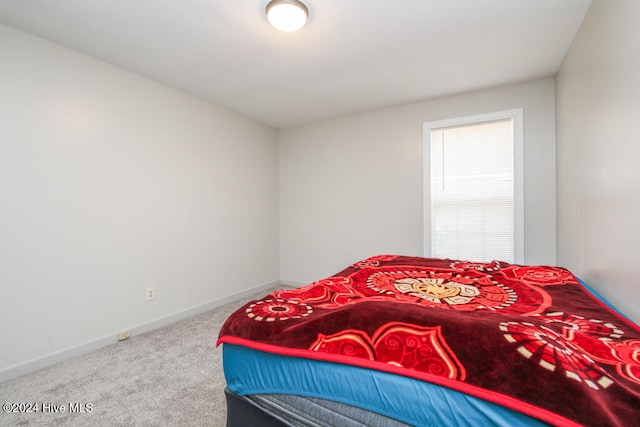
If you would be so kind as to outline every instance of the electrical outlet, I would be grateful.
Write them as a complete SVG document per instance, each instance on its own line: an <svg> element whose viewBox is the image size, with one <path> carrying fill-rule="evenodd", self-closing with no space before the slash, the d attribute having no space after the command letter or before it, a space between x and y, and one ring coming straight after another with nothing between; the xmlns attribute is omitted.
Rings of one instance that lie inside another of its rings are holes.
<svg viewBox="0 0 640 427"><path fill-rule="evenodd" d="M150 287L146 288L146 300L148 301L152 301L154 300L156 296L155 287Z"/></svg>
<svg viewBox="0 0 640 427"><path fill-rule="evenodd" d="M127 339L129 338L131 334L129 330L121 332L118 335L118 341L122 341Z"/></svg>

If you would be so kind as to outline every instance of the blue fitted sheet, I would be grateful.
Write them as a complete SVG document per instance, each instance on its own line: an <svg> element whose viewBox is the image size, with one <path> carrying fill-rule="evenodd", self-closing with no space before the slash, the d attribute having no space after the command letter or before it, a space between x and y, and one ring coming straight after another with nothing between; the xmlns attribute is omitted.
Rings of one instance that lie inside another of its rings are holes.
<svg viewBox="0 0 640 427"><path fill-rule="evenodd" d="M547 424L523 414L466 394L430 383L388 373L328 362L277 355L230 344L223 344L223 365L228 389L239 395L268 394L274 393L298 395L332 400L369 410L417 426L546 426Z"/></svg>

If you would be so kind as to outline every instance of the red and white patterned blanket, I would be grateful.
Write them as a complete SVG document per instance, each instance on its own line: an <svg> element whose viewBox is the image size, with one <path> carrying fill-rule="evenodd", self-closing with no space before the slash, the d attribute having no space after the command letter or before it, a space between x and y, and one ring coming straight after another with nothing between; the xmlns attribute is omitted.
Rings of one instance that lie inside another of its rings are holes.
<svg viewBox="0 0 640 427"><path fill-rule="evenodd" d="M335 362L385 371L435 383L506 406L555 425L638 425L640 418L640 328L593 297L568 270L556 267L511 265L503 262L475 263L452 260L383 255L355 263L336 275L297 289L273 292L262 299L250 302L231 316L221 330L218 343L230 343L279 354Z"/></svg>

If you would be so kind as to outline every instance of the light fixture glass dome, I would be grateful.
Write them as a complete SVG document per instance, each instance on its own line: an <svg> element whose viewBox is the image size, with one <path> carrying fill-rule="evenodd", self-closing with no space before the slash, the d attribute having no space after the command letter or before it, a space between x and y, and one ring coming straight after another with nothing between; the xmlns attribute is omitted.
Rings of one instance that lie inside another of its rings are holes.
<svg viewBox="0 0 640 427"><path fill-rule="evenodd" d="M299 30L306 24L309 13L307 8L300 0L272 0L266 7L267 20L276 28L285 32L291 32Z"/></svg>

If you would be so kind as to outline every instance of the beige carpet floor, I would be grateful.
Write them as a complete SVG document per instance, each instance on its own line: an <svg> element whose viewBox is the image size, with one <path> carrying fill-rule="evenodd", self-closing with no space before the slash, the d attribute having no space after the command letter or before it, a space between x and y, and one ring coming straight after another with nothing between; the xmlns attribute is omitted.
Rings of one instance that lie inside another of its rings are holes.
<svg viewBox="0 0 640 427"><path fill-rule="evenodd" d="M39 413L0 413L0 426L225 426L226 406L223 390L225 385L221 361L221 348L215 346L218 333L225 319L248 300L264 296L268 291L263 291L253 296L218 308L112 345L91 353L0 384L0 402L34 403L39 406ZM64 407L66 412L52 412L57 407ZM69 412L72 408L78 411L81 407L85 412Z"/></svg>

